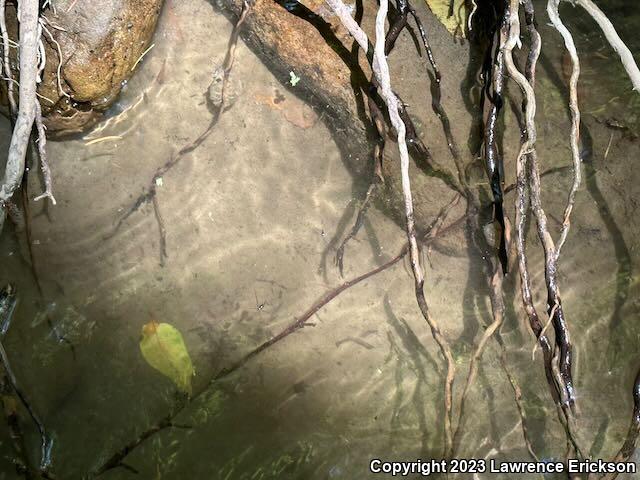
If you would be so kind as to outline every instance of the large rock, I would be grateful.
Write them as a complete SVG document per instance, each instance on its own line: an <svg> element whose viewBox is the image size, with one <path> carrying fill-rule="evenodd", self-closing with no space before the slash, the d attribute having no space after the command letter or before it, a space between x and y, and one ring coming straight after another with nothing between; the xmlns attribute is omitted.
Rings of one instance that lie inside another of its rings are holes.
<svg viewBox="0 0 640 480"><path fill-rule="evenodd" d="M96 0L90 1L60 0L55 2L55 11L48 11L44 14L48 20L47 31L44 35L46 54L46 66L39 92L45 99L41 100L49 132L68 133L79 132L94 123L115 100L125 82L132 74L137 61L150 44L163 0Z"/></svg>

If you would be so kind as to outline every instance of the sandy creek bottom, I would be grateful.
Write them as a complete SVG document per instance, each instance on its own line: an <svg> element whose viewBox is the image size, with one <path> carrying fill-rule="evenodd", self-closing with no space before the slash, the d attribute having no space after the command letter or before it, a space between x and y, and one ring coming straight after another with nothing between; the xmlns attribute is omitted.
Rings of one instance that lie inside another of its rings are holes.
<svg viewBox="0 0 640 480"><path fill-rule="evenodd" d="M47 299L39 300L24 258L25 249L8 230L0 241L1 282L14 281L22 295L14 323L4 342L19 380L54 437L53 459L58 478L79 478L168 412L177 398L173 384L146 365L138 348L142 325L153 319L172 324L182 332L196 367L194 389L202 389L211 377L278 332L328 290L342 282L327 249L332 237L353 221L354 184L321 116L281 86L289 79L275 78L242 43L233 75L234 104L205 142L162 178L157 197L167 230L167 261L160 266L158 229L151 205L144 205L110 238L115 223L147 185L158 167L207 127L211 115L205 101L214 65L222 61L231 26L206 1L168 1L154 49L126 88L116 115L83 138L49 143L58 205L44 211L34 206L33 248ZM168 429L149 439L125 460L146 479L368 478L369 458L440 458L442 446L442 396L443 362L416 307L408 265L401 263L342 294L311 319L308 326L260 354L236 372L213 385L176 419L191 429ZM582 438L593 455L610 457L625 434L631 410L630 383L637 366L637 286L628 269L621 280L608 222L600 217L590 192L581 190L572 238L564 252L563 291L566 307L575 320L576 370ZM495 343L489 345L468 405L460 456L528 460L511 388L499 364ZM488 319L486 300L468 280L470 264L480 260L445 256L433 251L426 271L428 298L434 314L456 348L458 393L467 371L471 343ZM540 459L562 458L565 445L545 383L539 354L531 363L532 340L513 291L508 299L513 305L503 331L514 375L521 386L533 445ZM365 272L396 255L405 240L401 228L382 213L371 208L365 228L347 250L345 279ZM624 196L611 199L632 264L636 265L635 215L625 211ZM4 424L0 428L0 479L14 479L10 445ZM623 346L614 353L608 325L616 304L619 317L628 320L617 330ZM608 174L629 185L639 185L636 175L612 160ZM44 320L45 311L75 347L75 358L66 345L58 343ZM106 479L135 479L133 473L118 468L102 476ZM29 445L37 452L36 433L26 424ZM201 22L184 30L187 16L197 16ZM462 319L475 318L476 328L464 328Z"/></svg>

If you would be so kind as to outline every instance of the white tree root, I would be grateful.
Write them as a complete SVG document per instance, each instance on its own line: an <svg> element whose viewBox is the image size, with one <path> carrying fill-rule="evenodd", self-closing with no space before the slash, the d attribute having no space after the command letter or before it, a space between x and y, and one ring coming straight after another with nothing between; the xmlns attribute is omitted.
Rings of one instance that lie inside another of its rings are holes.
<svg viewBox="0 0 640 480"><path fill-rule="evenodd" d="M5 12L6 4L6 0L0 0L0 30L2 38L3 60L3 67L4 77L7 83L7 91L11 115L14 115L17 110L17 105L15 99L13 74L11 69L9 60L10 56L9 50L10 48L10 43L6 23Z"/></svg>
<svg viewBox="0 0 640 480"><path fill-rule="evenodd" d="M20 184L24 171L26 153L36 115L37 106L36 88L38 75L39 11L39 0L21 0L18 9L20 40L19 48L20 66L20 76L18 112L10 144L4 176L0 184L0 205L4 205L11 197ZM3 225L5 213L4 208L0 208L0 232Z"/></svg>
<svg viewBox="0 0 640 480"><path fill-rule="evenodd" d="M404 198L406 222L406 229L409 245L410 261L414 277L417 302L424 317L430 328L433 337L447 363L447 373L445 381L445 452L449 452L452 447L452 407L453 385L455 374L455 363L448 342L441 333L438 323L430 314L424 293L424 276L420 263L420 255L416 239L415 225L412 196L409 172L409 156L406 141L406 127L399 114L399 100L391 88L389 69L386 59L385 50L385 33L384 29L388 8L388 0L381 0L380 5L376 18L376 41L374 51L373 69L380 84L379 92L387 105L391 123L396 131L398 146L400 154L402 189Z"/></svg>
<svg viewBox="0 0 640 480"><path fill-rule="evenodd" d="M630 50L620 38L612 23L600 9L592 0L567 0L580 6L597 22L608 41L620 57L623 65L633 85L633 89L640 92L640 70L637 65Z"/></svg>
<svg viewBox="0 0 640 480"><path fill-rule="evenodd" d="M51 172L46 151L46 130L42 118L41 105L36 100L36 113L35 122L38 134L37 144L39 155L40 167L42 172L45 185L45 192L33 199L37 201L44 198L49 198L52 204L56 206L56 201L52 193L52 185Z"/></svg>
<svg viewBox="0 0 640 480"><path fill-rule="evenodd" d="M569 405L573 404L575 398L571 376L571 345L561 305L557 277L556 247L547 227L547 217L541 203L540 186L540 178L535 145L537 137L537 132L535 123L536 105L535 94L532 86L526 78L517 68L513 59L513 48L520 42L520 25L518 15L519 0L510 0L509 35L504 47L505 64L510 76L520 86L525 96L525 117L526 137L521 147L517 160L517 164L522 165L526 155L529 165L529 174L531 205L536 221L538 234L544 250L545 258L545 274L547 286L549 310L557 303L559 305L554 312L554 324L556 328L556 341L563 350L561 357L562 363L561 369L565 385L562 402Z"/></svg>
<svg viewBox="0 0 640 480"><path fill-rule="evenodd" d="M389 70L384 50L385 44L385 24L388 8L388 0L380 0L380 6L376 18L376 44L374 50L373 71L379 84L379 92L387 107L391 122L397 133L397 141L400 154L402 187L405 207L406 229L409 245L410 261L415 282L416 299L422 314L429 326L433 337L438 345L447 364L447 373L445 381L445 414L444 419L445 441L444 449L446 453L451 452L452 440L452 401L453 383L455 375L455 363L448 343L442 334L438 324L430 313L424 294L424 276L420 263L420 255L416 239L413 205L409 173L409 157L406 141L406 127L399 114L399 100L391 88ZM369 44L368 37L351 16L349 9L339 0L326 0L327 5L331 8L365 53L369 52Z"/></svg>
<svg viewBox="0 0 640 480"><path fill-rule="evenodd" d="M571 58L572 64L572 71L569 83L569 106L572 118L572 122L570 136L570 140L572 155L574 179L568 195L567 204L564 213L563 223L560 235L556 249L556 260L559 258L561 249L565 242L570 228L570 217L575 201L576 194L581 182L581 163L579 143L580 131L580 112L578 104L578 91L577 86L580 73L580 66L579 59L573 38L570 32L563 23L559 15L558 10L560 0L548 0L547 7L547 12L552 24L562 36L567 50Z"/></svg>

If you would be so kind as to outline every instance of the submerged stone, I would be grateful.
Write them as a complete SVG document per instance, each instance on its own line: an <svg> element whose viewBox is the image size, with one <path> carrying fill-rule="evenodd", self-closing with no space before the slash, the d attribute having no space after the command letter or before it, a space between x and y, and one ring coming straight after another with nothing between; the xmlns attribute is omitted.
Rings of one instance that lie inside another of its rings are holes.
<svg viewBox="0 0 640 480"><path fill-rule="evenodd" d="M73 0L60 0L55 3L55 10L46 10L43 37L46 54L46 65L38 91L49 131L59 133L77 133L94 124L108 107L114 102L127 80L133 73L139 59L150 44L164 0L95 0L90 2Z"/></svg>

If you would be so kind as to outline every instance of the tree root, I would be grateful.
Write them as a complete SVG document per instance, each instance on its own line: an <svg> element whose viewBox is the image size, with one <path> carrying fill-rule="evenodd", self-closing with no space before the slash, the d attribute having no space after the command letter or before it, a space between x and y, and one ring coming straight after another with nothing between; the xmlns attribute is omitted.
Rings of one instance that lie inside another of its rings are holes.
<svg viewBox="0 0 640 480"><path fill-rule="evenodd" d="M355 237L364 223L366 213L377 191L380 184L384 183L384 178L382 172L382 166L384 150L386 143L387 136L385 120L383 115L374 99L373 93L376 90L373 77L370 82L371 92L367 95L369 110L372 121L377 133L377 142L374 148L373 157L373 176L362 203L358 211L355 223L336 251L335 262L339 269L340 275L343 275L344 264L343 263L345 249L348 242Z"/></svg>
<svg viewBox="0 0 640 480"><path fill-rule="evenodd" d="M390 55L401 32L408 27L408 19L411 14L418 29L424 50L434 74L429 73L432 93L432 109L442 124L448 146L460 170L460 158L456 143L451 131L451 125L445 110L442 105L442 92L441 85L442 77L429 43L425 29L415 10L407 0L396 0L397 16L388 29L385 39L385 56ZM382 160L387 137L385 120L374 98L377 93L378 87L377 80L373 74L369 83L370 92L363 92L367 95L370 116L377 133L377 144L374 150L374 168L373 177L358 212L354 225L337 249L335 259L341 275L343 275L344 261L344 251L347 243L355 237L364 223L365 215L380 184L384 183L382 172ZM426 158L430 157L428 150L417 136L412 122L404 109L404 105L400 99L401 118L405 123L409 145L416 145L416 155ZM453 188L460 189L455 183L449 183ZM435 168L444 171L440 166Z"/></svg>
<svg viewBox="0 0 640 480"><path fill-rule="evenodd" d="M40 464L39 471L46 471L51 462L51 452L52 442L48 437L43 423L18 385L17 379L11 368L7 354L1 340L0 342L0 359L4 372L4 377L29 414L39 433L41 442Z"/></svg>
<svg viewBox="0 0 640 480"><path fill-rule="evenodd" d="M572 71L569 86L570 97L569 106L571 112L572 122L570 137L574 174L574 180L568 195L567 204L565 209L561 233L556 249L556 262L559 257L561 249L565 242L570 228L570 217L575 201L576 194L581 182L581 159L579 143L580 131L580 112L578 104L578 92L577 87L580 71L580 65L578 56L572 35L562 22L558 12L558 6L561 0L548 0L547 7L548 16L556 29L562 36L567 50L571 58L572 64Z"/></svg>
<svg viewBox="0 0 640 480"><path fill-rule="evenodd" d="M532 459L538 462L540 461L533 448L531 439L528 431L526 415L522 401L522 392L514 376L510 370L507 358L507 353L506 346L499 332L496 332L495 336L500 348L500 363L502 368L506 375L514 394L514 399L520 418L523 437L526 447Z"/></svg>
<svg viewBox="0 0 640 480"><path fill-rule="evenodd" d="M579 5L598 23L606 38L613 48L619 55L622 63L633 85L633 89L640 92L640 70L637 65L630 50L620 38L612 24L606 16L592 0L567 0Z"/></svg>
<svg viewBox="0 0 640 480"><path fill-rule="evenodd" d="M556 335L556 343L561 351L559 359L563 387L561 391L560 400L563 404L573 407L575 400L575 395L572 377L572 350L568 328L561 303L557 282L557 261L555 244L547 228L547 217L541 203L540 192L540 178L535 147L536 137L535 114L536 108L534 91L530 82L516 67L513 58L512 51L519 39L520 31L520 25L518 15L519 2L515 0L510 0L509 23L509 35L504 47L505 65L511 77L519 86L525 94L525 115L526 137L518 155L517 163L521 169L526 157L529 168L529 183L531 207L536 219L538 234L545 253L545 272L548 296L548 310L553 321ZM522 223L517 221L517 229L522 228ZM516 207L523 202L520 195ZM525 252L520 252L520 256L526 256ZM522 170L519 178L519 182L522 177Z"/></svg>
<svg viewBox="0 0 640 480"><path fill-rule="evenodd" d="M385 106L398 144L405 213L407 242L398 255L387 262L330 290L285 328L215 375L200 392L177 403L171 413L120 449L89 476L95 477L115 468L138 472L124 461L131 452L155 434L169 428L186 428L174 423L176 416L220 379L234 372L265 350L312 323L308 322L321 309L344 291L389 268L408 255L413 273L416 301L448 366L444 386L444 455L451 458L456 454L464 428L465 403L476 378L480 362L489 340L494 337L500 348L500 362L510 384L521 420L524 441L532 458L537 459L528 434L520 390L508 367L506 347L500 333L505 313L502 284L509 265L509 222L503 206L504 195L516 189L515 211L516 245L523 303L532 330L543 352L545 373L560 421L567 435L568 456L584 457L575 437L575 394L572 375L572 347L557 280L560 252L568 236L575 197L581 181L580 128L577 88L580 66L572 36L557 13L560 0L548 0L547 11L553 25L561 35L572 61L572 73L569 81L570 137L573 171L573 182L568 194L558 243L554 242L547 225L547 214L542 206L540 178L547 172L540 173L536 150L536 99L534 90L536 67L541 45L531 0L505 0L504 17L498 23L488 55L492 62L486 69L485 87L487 106L484 116L484 159L493 197L494 221L500 230L500 241L496 252L483 240L479 220L480 202L471 190L442 101L441 75L431 51L423 25L408 0L396 0L397 15L385 34L385 25L388 15L388 0L381 0L376 19L375 48L341 0L325 0L365 53L372 70L368 93L369 113L378 133L378 141L374 153L373 177L351 230L337 249L336 262L342 275L345 246L357 234L379 186L383 182L381 165L387 134L385 118L382 111ZM455 365L449 344L429 310L425 294L419 244L429 244L439 235L460 224L466 219L476 250L485 257L493 321L483 333L471 358L465 385L461 394L457 427L453 430L453 388ZM4 177L0 186L0 232L12 197L23 177L28 146L35 127L41 169L44 180L44 193L34 199L48 198L55 204L45 147L46 135L36 94L38 67L45 60L38 50L44 25L39 19L39 1L21 0L19 4L20 38L20 66L19 101L16 105L13 74L9 62L9 41L4 16L5 0L0 0L0 31L3 47L2 67L6 78L14 128ZM387 58L400 34L408 26L409 16L414 19L431 66L432 109L441 121L446 139L457 169L457 177L433 159L425 144L417 135L402 99L392 90ZM230 37L225 58L221 100L213 106L212 120L204 131L157 170L146 188L117 222L109 238L116 234L126 220L144 204L152 202L160 238L160 263L163 267L167 257L166 230L157 195L157 187L163 176L204 142L227 109L226 94L240 29L253 5L247 0L243 0L242 9ZM516 186L503 188L503 167L497 137L497 129L505 87L505 70L523 92L523 140L516 161ZM409 151L428 174L441 178L455 193L454 199L445 206L422 238L417 238L409 169ZM534 306L527 260L525 230L527 215L531 211L536 221L536 230L544 251L548 322L554 326L554 344L550 340ZM0 357L6 373L1 382L5 389L10 385L29 413L41 434L42 446L40 470L30 467L17 418L12 426L14 445L25 463L23 472L26 478L37 476L51 478L47 471L50 446L43 425L20 391L0 341ZM571 0L586 10L601 27L607 39L618 53L635 89L640 90L640 72L631 54L604 15L591 0ZM634 409L627 437L614 462L628 461L633 453L640 430L640 371L633 387ZM525 24L530 38L530 48L523 73L515 65L513 51L520 41L519 7L523 3ZM466 215L442 229L445 219L462 196L468 201ZM616 474L600 477L613 480Z"/></svg>
<svg viewBox="0 0 640 480"><path fill-rule="evenodd" d="M51 171L48 163L48 159L46 151L46 133L42 118L42 110L39 102L37 100L36 105L36 113L35 122L38 135L37 143L38 151L38 157L45 185L45 192L33 199L36 201L46 198L50 200L53 205L56 205L56 201L52 193L52 188Z"/></svg>
<svg viewBox="0 0 640 480"><path fill-rule="evenodd" d="M493 58L492 68L485 68L485 101L489 101L490 105L485 114L484 149L484 162L494 201L494 222L498 228L498 233L500 237L498 253L504 275L508 271L506 230L505 223L505 216L503 206L503 161L497 145L497 126L499 115L503 105L504 75L504 61L502 49L505 39L504 18L496 22L500 27L493 35L499 41L494 41L495 51L492 55L491 48L488 54L488 58Z"/></svg>
<svg viewBox="0 0 640 480"><path fill-rule="evenodd" d="M25 159L32 128L35 120L37 99L36 94L36 87L38 75L38 44L39 38L38 34L39 4L38 0L22 0L19 5L18 12L20 23L20 78L18 111L12 136L3 179L0 182L0 207L9 201L20 184L25 167ZM4 208L0 208L0 230L1 232L5 216Z"/></svg>
<svg viewBox="0 0 640 480"><path fill-rule="evenodd" d="M410 261L414 277L416 298L422 314L430 328L433 337L438 345L447 364L447 373L444 390L445 418L444 422L445 436L445 452L450 451L452 440L451 416L453 383L455 375L455 363L448 343L442 334L438 324L430 314L424 294L424 277L420 262L420 256L416 236L409 172L409 155L406 140L406 127L399 110L401 103L396 95L391 89L389 70L385 56L386 46L385 25L389 3L385 0L381 0L376 20L376 39L373 62L373 71L379 87L379 91L387 106L389 117L397 135L398 146L400 153L400 164L406 220L406 229L409 246ZM360 45L366 55L369 50L369 42L366 35L353 19L341 0L327 0L327 3Z"/></svg>

